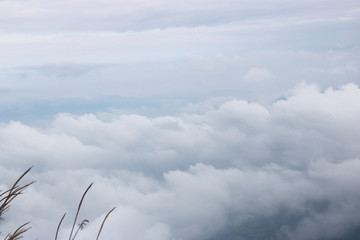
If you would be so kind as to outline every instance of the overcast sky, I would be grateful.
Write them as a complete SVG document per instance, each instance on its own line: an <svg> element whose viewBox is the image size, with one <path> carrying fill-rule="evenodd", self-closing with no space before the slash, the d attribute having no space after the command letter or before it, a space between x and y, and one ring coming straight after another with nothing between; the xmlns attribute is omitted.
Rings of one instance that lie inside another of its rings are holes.
<svg viewBox="0 0 360 240"><path fill-rule="evenodd" d="M356 0L319 0L315 1L261 0L182 0L0 0L0 189L7 189L29 166L34 166L24 181L38 181L15 201L0 223L1 236L25 222L31 221L32 229L25 235L29 239L53 239L61 215L68 212L58 239L68 239L72 220L82 193L90 183L95 182L85 201L79 218L91 221L77 236L77 240L94 239L106 212L117 206L105 225L100 239L164 240L271 239L289 240L356 239L360 234L360 200L360 56L360 3Z"/></svg>

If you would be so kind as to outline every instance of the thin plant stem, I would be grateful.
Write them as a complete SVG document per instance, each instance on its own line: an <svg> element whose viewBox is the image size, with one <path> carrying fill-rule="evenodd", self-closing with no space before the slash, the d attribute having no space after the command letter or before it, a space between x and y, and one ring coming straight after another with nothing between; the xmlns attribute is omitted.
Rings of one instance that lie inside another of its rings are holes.
<svg viewBox="0 0 360 240"><path fill-rule="evenodd" d="M66 214L65 212L61 219L59 223L56 231L55 240L57 240L58 235L60 227L66 215Z"/></svg>
<svg viewBox="0 0 360 240"><path fill-rule="evenodd" d="M86 219L84 219L79 225L77 230L74 235L75 236L71 239L74 240L75 239L79 231L83 229L86 225L86 224L90 222Z"/></svg>
<svg viewBox="0 0 360 240"><path fill-rule="evenodd" d="M0 198L0 203L2 203L0 206L0 216L9 209L10 203L14 198L23 193L24 189L25 189L29 186L35 182L33 181L25 185L20 187L16 185L20 182L20 180L33 168L31 167L25 171L16 181L10 189L0 194L1 200ZM8 194L5 196L3 195Z"/></svg>
<svg viewBox="0 0 360 240"><path fill-rule="evenodd" d="M98 240L99 237L105 222L108 217L111 213L112 212L114 211L116 207L113 208L108 212L103 221L99 230L96 240Z"/></svg>
<svg viewBox="0 0 360 240"><path fill-rule="evenodd" d="M91 183L86 190L83 195L80 201L76 214L73 224L69 238L69 240L71 240L72 235L75 227L79 212L83 201L86 194L93 184L94 183Z"/></svg>
<svg viewBox="0 0 360 240"><path fill-rule="evenodd" d="M5 239L6 240L17 240L22 238L23 237L22 234L29 230L32 227L25 228L23 228L31 222L27 222L16 229L13 234L8 234Z"/></svg>

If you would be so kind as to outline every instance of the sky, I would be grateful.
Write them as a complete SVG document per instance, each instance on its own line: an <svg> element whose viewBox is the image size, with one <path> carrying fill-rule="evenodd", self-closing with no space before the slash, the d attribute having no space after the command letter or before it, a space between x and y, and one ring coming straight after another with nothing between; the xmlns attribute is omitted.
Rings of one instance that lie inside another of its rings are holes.
<svg viewBox="0 0 360 240"><path fill-rule="evenodd" d="M107 220L100 237L107 240L129 239L136 240L264 240L268 239L291 240L350 240L360 237L360 193L358 185L360 177L360 3L356 0L319 0L315 1L263 0L70 0L0 0L0 189L5 190L29 167L34 167L22 182L37 181L18 197L0 221L0 237L30 220L32 228L24 235L28 239L52 239L62 215L67 213L59 234L59 240L68 239L77 206L85 189L93 182L80 211L79 220L88 219L89 223L77 235L77 240L95 238L105 215L112 207L116 207Z"/></svg>

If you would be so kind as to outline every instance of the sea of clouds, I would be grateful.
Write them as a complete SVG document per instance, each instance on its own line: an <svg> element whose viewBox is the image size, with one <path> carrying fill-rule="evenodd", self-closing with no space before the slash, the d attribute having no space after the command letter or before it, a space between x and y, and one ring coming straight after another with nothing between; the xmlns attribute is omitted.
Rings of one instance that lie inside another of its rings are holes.
<svg viewBox="0 0 360 240"><path fill-rule="evenodd" d="M68 212L59 235L59 239L68 239L73 217L82 194L90 183L95 182L84 201L79 218L91 221L77 236L78 240L95 238L103 217L113 207L117 208L109 217L99 239L114 240L122 239L143 240L181 240L237 239L267 239L263 236L292 240L344 238L360 228L360 193L358 184L360 180L360 91L358 84L350 83L337 88L320 89L312 84L302 84L288 91L287 95L270 105L265 105L240 99L227 100L216 104L206 101L190 105L179 114L150 117L144 115L104 113L78 115L63 113L57 115L48 127L36 127L13 121L0 123L0 189L7 189L29 166L35 166L22 182L33 180L38 181L26 190L25 194L15 200L1 223L1 229L12 229L29 220L33 228L26 234L26 238L53 239L57 225L63 213Z"/></svg>
<svg viewBox="0 0 360 240"><path fill-rule="evenodd" d="M109 210L116 207L107 220L99 239L106 240L263 240L268 239L291 240L352 240L360 238L360 124L359 53L360 6L358 0L289 1L285 0L181 0L0 0L0 189L5 190L29 167L34 166L21 182L37 181L15 200L10 209L0 220L0 238L29 220L32 227L26 234L26 239L54 239L56 228L63 214L67 213L59 233L59 240L68 239L77 206L85 189L93 182L80 211L79 220L88 219L90 223L77 234L77 240L95 239L102 221Z"/></svg>

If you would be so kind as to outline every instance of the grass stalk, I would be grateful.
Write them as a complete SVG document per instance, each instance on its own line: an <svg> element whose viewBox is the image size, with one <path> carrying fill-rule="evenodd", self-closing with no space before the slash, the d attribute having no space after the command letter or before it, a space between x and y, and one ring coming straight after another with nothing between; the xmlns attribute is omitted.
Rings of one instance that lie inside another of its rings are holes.
<svg viewBox="0 0 360 240"><path fill-rule="evenodd" d="M111 209L107 214L102 222L101 226L98 233L96 240L98 240L99 237L105 222L108 217L111 213L112 212L114 211L116 207L115 207Z"/></svg>
<svg viewBox="0 0 360 240"><path fill-rule="evenodd" d="M56 231L55 240L57 240L58 235L60 227L66 215L66 214L65 212L59 223Z"/></svg>
<svg viewBox="0 0 360 240"><path fill-rule="evenodd" d="M79 231L83 229L86 225L86 224L90 222L86 219L84 219L79 225L77 231L75 233L73 238L72 239L72 240L76 240L75 239Z"/></svg>
<svg viewBox="0 0 360 240"><path fill-rule="evenodd" d="M24 227L30 223L31 222L27 222L16 229L13 234L8 234L5 238L4 240L17 240L23 238L22 234L29 230L32 227L28 227L26 228Z"/></svg>
<svg viewBox="0 0 360 240"><path fill-rule="evenodd" d="M83 202L84 198L88 191L91 187L94 184L92 183L91 183L86 190L83 195L78 206L75 218L73 224L72 228L70 233L69 240L71 240L72 235L75 227L79 212L80 212L81 206Z"/></svg>
<svg viewBox="0 0 360 240"><path fill-rule="evenodd" d="M20 182L20 180L33 168L31 167L25 171L15 182L11 188L4 192L0 193L0 201L1 205L0 206L0 217L9 209L11 201L15 199L17 196L21 195L26 188L34 183L34 181L31 182L22 186L20 186L16 185Z"/></svg>

